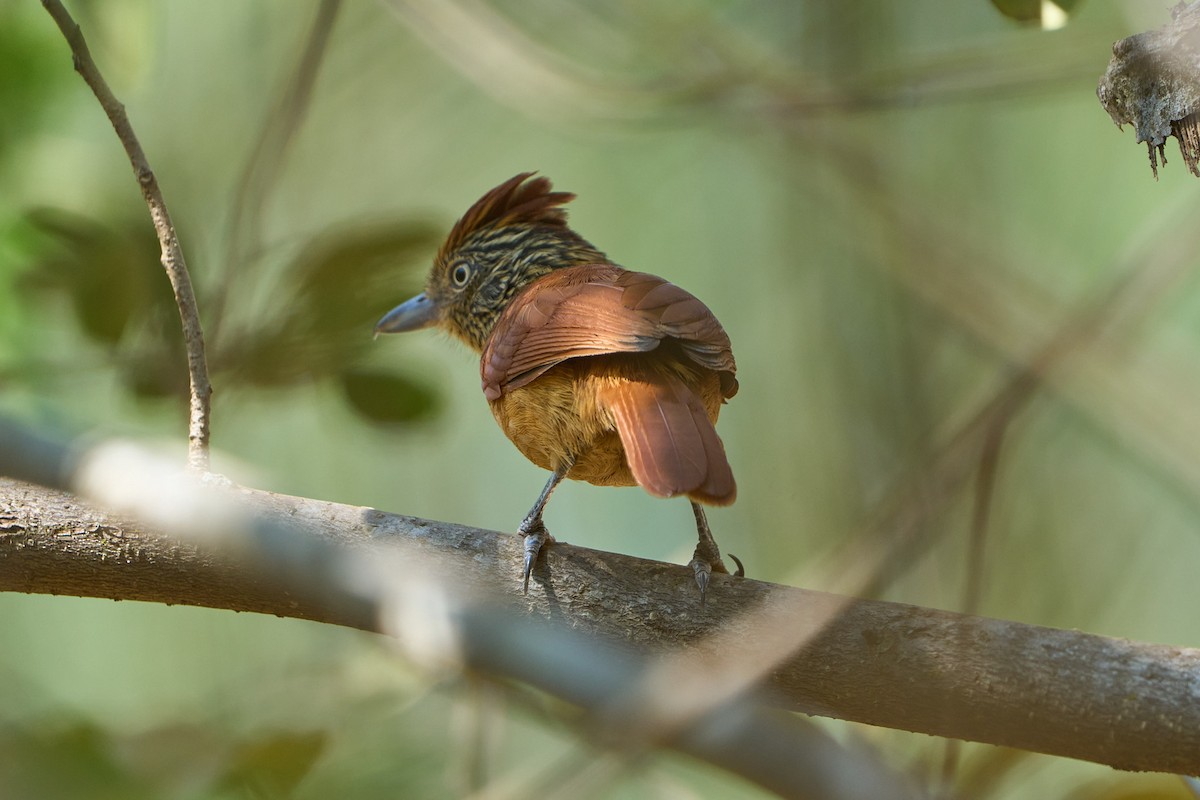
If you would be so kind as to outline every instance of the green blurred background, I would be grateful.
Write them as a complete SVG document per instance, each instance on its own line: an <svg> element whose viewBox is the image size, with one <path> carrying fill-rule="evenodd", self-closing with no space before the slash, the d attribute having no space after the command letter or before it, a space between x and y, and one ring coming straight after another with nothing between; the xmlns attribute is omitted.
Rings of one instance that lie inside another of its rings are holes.
<svg viewBox="0 0 1200 800"><path fill-rule="evenodd" d="M110 1L69 4L139 134L181 234L209 338L216 469L262 488L513 531L545 480L498 432L479 390L476 359L461 346L431 332L371 341L374 320L420 288L439 238L478 195L521 170L538 170L575 194L571 223L621 265L670 277L706 301L731 333L742 386L719 425L741 487L736 505L709 513L718 540L758 578L836 590L851 567L879 554L899 566L881 596L920 605L963 609L974 480L971 462L948 485L923 482L940 449L1055 334L1092 312L1104 324L1081 335L1006 431L995 484L978 613L1176 645L1200 645L1194 574L1200 551L1200 333L1195 182L1172 150L1156 184L1141 146L1113 126L1094 95L1113 41L1167 21L1162 2L1084 3L1058 32L1018 23L984 0L833 2L347 2L337 15L306 114L283 150L287 95L318 7L315 3ZM510 777L593 756L569 726L466 681L439 684L399 663L377 638L319 625L205 610L0 594L0 796L7 798L446 797L459 795L472 718L489 720L492 774ZM174 311L147 213L118 142L48 15L32 0L0 0L0 410L57 433L130 436L184 447L186 376ZM547 513L551 530L570 542L684 563L695 540L687 505L634 492L566 484ZM973 798L1186 796L1172 780L974 745L963 747L951 786ZM667 756L613 768L582 788L599 797L758 797L755 790L704 767ZM946 744L928 737L825 722L837 735L870 739L889 762L937 786ZM923 542L888 551L889 519L924 508Z"/></svg>

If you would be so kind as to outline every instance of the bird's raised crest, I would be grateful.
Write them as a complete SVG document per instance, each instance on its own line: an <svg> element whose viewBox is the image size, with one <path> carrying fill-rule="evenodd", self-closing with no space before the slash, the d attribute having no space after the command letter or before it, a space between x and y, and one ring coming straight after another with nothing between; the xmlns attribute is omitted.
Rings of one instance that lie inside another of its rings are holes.
<svg viewBox="0 0 1200 800"><path fill-rule="evenodd" d="M439 261L465 243L468 238L477 231L520 223L565 227L567 223L566 210L560 207L574 199L574 193L552 191L551 181L544 177L533 177L533 172L525 172L517 175L489 191L473 204L463 216L456 222L438 253Z"/></svg>

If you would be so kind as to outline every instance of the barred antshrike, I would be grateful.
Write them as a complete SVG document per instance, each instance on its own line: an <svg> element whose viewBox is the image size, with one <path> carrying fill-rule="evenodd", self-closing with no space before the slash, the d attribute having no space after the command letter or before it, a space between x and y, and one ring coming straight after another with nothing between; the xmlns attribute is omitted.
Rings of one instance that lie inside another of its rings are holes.
<svg viewBox="0 0 1200 800"><path fill-rule="evenodd" d="M721 405L739 389L729 338L710 310L693 295L657 276L622 269L568 226L564 206L575 195L552 191L550 180L523 172L483 195L454 226L436 255L425 291L390 311L376 326L376 332L395 333L436 326L461 339L481 355L482 389L503 432L531 462L553 473L519 529L525 541L524 589L543 543L553 541L541 518L548 498L564 477L607 486L639 485L657 497L688 496L700 537L691 563L703 602L713 572L727 572L700 504L732 504L737 490L724 448L714 428Z"/></svg>

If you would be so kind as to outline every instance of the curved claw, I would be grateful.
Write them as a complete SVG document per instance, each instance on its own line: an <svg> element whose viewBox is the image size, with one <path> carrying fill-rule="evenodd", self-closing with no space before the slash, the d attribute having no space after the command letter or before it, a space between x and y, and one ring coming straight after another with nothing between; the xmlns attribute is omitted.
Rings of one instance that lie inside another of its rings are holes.
<svg viewBox="0 0 1200 800"><path fill-rule="evenodd" d="M527 539L524 559L523 576L523 594L528 595L529 580L533 565L536 562L537 552L540 547L530 547L530 539Z"/></svg>
<svg viewBox="0 0 1200 800"><path fill-rule="evenodd" d="M539 554L544 544L553 540L546 528L539 520L532 523L527 518L520 526L519 531L524 538L523 583L523 594L528 594L528 589L530 576Z"/></svg>
<svg viewBox="0 0 1200 800"><path fill-rule="evenodd" d="M727 554L737 565L737 570L733 574L734 577L745 577L745 570L743 565L739 558L731 553Z"/></svg>
<svg viewBox="0 0 1200 800"><path fill-rule="evenodd" d="M700 592L702 606L706 604L706 596L708 587L710 583L712 570L712 565L707 561L698 557L694 557L690 563L694 573L695 580Z"/></svg>

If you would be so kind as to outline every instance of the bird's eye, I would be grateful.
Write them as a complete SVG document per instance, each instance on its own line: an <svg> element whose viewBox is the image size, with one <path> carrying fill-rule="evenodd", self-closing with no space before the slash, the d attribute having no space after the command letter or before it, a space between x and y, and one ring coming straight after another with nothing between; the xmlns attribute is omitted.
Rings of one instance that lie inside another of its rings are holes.
<svg viewBox="0 0 1200 800"><path fill-rule="evenodd" d="M455 286L460 288L465 286L469 280L471 272L469 267L464 264L458 264L453 269L451 273L451 278Z"/></svg>

